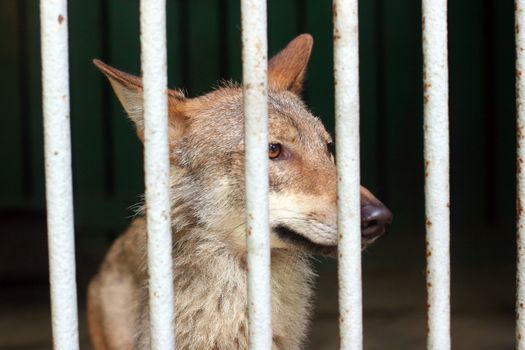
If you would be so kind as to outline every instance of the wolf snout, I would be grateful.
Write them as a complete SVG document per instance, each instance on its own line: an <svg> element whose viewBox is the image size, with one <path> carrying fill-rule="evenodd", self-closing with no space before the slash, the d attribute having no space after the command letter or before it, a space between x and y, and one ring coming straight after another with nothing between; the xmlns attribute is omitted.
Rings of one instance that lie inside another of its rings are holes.
<svg viewBox="0 0 525 350"><path fill-rule="evenodd" d="M361 228L362 238L368 241L372 241L382 235L386 229L386 225L392 224L393 216L390 210L380 202L373 203L367 204L361 208Z"/></svg>

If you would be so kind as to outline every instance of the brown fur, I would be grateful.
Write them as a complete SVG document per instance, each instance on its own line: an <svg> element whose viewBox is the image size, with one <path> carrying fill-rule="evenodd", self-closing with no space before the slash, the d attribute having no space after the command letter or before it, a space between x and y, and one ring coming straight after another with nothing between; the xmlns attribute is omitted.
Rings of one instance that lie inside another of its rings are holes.
<svg viewBox="0 0 525 350"><path fill-rule="evenodd" d="M247 349L248 339L245 230L244 223L244 181L243 100L241 87L229 84L198 98L188 99L180 91L169 90L169 129L171 168L171 188L176 335L178 349ZM273 349L299 349L305 340L311 308L313 273L307 256L315 252L334 252L337 243L336 226L336 172L333 158L327 145L332 140L317 117L312 116L297 94L301 88L313 41L309 35L300 35L269 62L269 114L270 142L282 145L281 157L270 161L270 213L272 260L271 266ZM149 349L148 302L146 255L146 219L138 218L112 246L99 272L90 283L88 297L88 318L91 338L95 349ZM139 137L143 136L141 80L96 61L96 65L109 79L116 93L130 117L135 123ZM299 234L306 242L278 234L278 227L285 227ZM378 201L363 188L362 201L369 203Z"/></svg>

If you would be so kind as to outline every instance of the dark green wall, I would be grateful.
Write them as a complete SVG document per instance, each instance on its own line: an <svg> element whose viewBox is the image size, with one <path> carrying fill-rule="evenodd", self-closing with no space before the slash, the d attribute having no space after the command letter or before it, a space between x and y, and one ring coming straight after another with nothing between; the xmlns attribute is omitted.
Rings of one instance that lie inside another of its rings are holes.
<svg viewBox="0 0 525 350"><path fill-rule="evenodd" d="M486 232L511 235L514 222L514 91L513 2L509 0L449 0L450 14L451 145L453 228L465 235ZM139 55L138 0L70 0L70 31L71 93L76 221L79 228L103 233L114 232L124 226L132 212L127 208L137 201L143 188L141 146L109 87L91 63L92 58L100 58L122 70L139 73ZM394 211L396 219L393 229L416 228L418 233L423 229L422 106L421 4L416 0L370 0L360 2L361 37L362 182L380 196ZM43 211L44 195L40 76L38 0L2 0L0 5L0 97L2 104L0 163L0 211L17 209ZM168 0L169 86L185 88L191 96L204 93L220 79L240 79L240 14L238 0ZM273 0L268 3L270 52L274 53L298 33L310 32L316 40L305 95L313 111L324 119L329 128L333 128L333 103L331 2L327 0Z"/></svg>

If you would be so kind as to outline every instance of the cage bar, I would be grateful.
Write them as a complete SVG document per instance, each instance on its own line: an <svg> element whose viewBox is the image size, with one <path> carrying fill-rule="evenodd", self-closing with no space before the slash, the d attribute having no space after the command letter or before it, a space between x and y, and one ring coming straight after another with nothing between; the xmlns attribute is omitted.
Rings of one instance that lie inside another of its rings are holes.
<svg viewBox="0 0 525 350"><path fill-rule="evenodd" d="M361 250L360 181L359 124L360 103L359 98L359 63L358 0L337 0L333 2L334 30L333 34L334 44L334 57L336 140L338 208L338 255L339 305L340 349L362 350L363 344L362 303Z"/></svg>
<svg viewBox="0 0 525 350"><path fill-rule="evenodd" d="M67 0L42 0L40 4L42 59L43 104L46 196L48 241L53 338L54 350L72 350L79 349L76 281L75 270L74 228L71 153L69 91L68 38L68 23Z"/></svg>
<svg viewBox="0 0 525 350"><path fill-rule="evenodd" d="M428 329L427 346L428 350L446 350L451 348L450 331L450 219L449 176L449 102L448 91L449 87L448 68L447 29L447 0L423 0L423 42L424 64L424 144L425 178L426 228L427 285Z"/></svg>
<svg viewBox="0 0 525 350"><path fill-rule="evenodd" d="M144 129L144 149L145 190L147 218L148 244L149 299L150 314L151 349L158 350L169 350L175 348L174 323L173 283L172 270L172 245L171 212L169 196L169 168L168 124L167 75L166 20L166 5L165 0L142 0L140 4L141 52L141 64L143 77Z"/></svg>
<svg viewBox="0 0 525 350"><path fill-rule="evenodd" d="M525 171L523 168L523 162L525 158L525 80L522 75L525 70L525 0L516 0L515 4L516 32L516 79L517 101L517 167L516 171L517 185L517 274L516 325L516 350L525 350L525 305L525 217L523 214L523 207L525 204Z"/></svg>
<svg viewBox="0 0 525 350"><path fill-rule="evenodd" d="M267 19L266 0L242 0L241 5L244 109L245 123L245 175L246 197L246 219L248 279L249 346L250 350L261 349L271 349L272 345L270 270L270 248L268 202L268 117L267 94Z"/></svg>

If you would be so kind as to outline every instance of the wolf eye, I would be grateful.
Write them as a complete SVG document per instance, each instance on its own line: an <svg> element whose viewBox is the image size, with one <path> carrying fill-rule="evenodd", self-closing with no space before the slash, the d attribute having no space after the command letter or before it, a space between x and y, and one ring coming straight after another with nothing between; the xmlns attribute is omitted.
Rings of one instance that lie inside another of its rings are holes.
<svg viewBox="0 0 525 350"><path fill-rule="evenodd" d="M334 155L334 152L335 146L333 142L329 142L328 144L327 142L327 149L329 154Z"/></svg>
<svg viewBox="0 0 525 350"><path fill-rule="evenodd" d="M274 159L280 156L282 151L281 145L277 143L272 143L270 144L269 145L269 157L270 159Z"/></svg>

